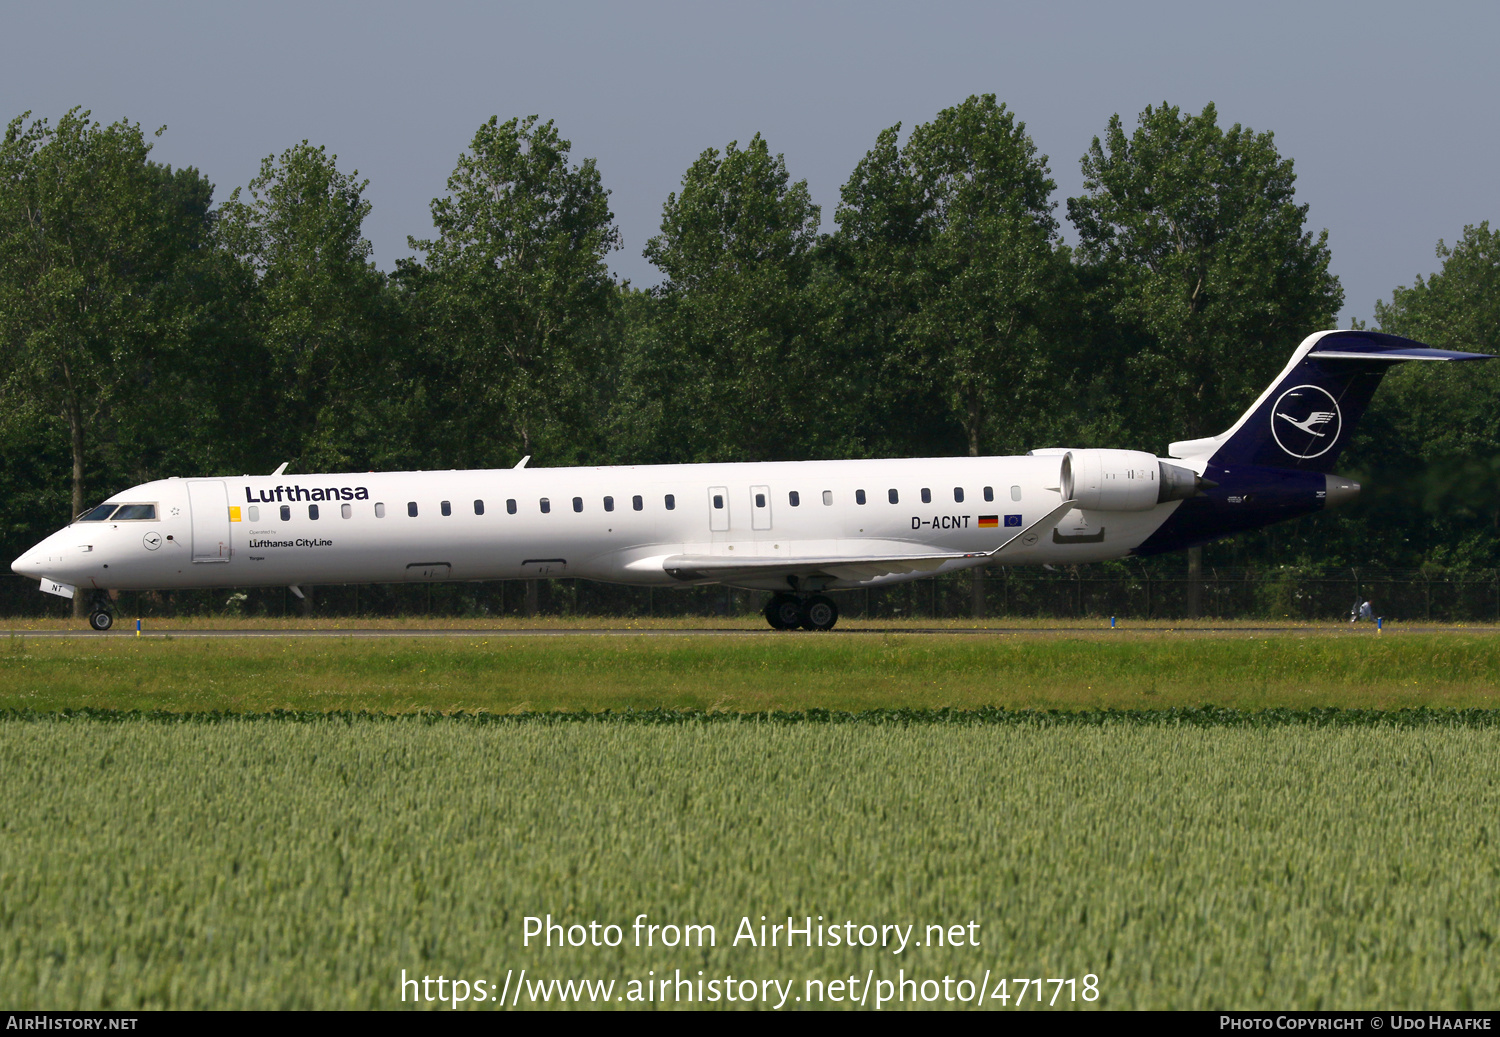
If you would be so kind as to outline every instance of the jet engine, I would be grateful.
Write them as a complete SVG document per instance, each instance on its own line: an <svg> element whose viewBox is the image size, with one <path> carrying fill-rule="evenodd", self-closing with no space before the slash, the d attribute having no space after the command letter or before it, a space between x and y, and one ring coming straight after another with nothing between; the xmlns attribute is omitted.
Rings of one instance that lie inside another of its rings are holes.
<svg viewBox="0 0 1500 1037"><path fill-rule="evenodd" d="M1079 509L1110 511L1147 511L1161 503L1191 498L1206 484L1195 472L1163 461L1146 452L1110 449L1069 450L1062 459L1060 486L1065 500L1077 500Z"/></svg>

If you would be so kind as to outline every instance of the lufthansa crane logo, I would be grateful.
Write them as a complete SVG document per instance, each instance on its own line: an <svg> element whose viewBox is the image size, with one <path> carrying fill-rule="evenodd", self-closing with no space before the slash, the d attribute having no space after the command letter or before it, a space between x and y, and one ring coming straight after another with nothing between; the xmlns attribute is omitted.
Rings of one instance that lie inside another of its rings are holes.
<svg viewBox="0 0 1500 1037"><path fill-rule="evenodd" d="M1341 412L1333 396L1323 388L1312 385L1301 385L1287 390L1276 401L1272 408L1271 427L1276 442L1289 455L1304 460L1315 458L1329 451L1337 442L1341 429Z"/></svg>

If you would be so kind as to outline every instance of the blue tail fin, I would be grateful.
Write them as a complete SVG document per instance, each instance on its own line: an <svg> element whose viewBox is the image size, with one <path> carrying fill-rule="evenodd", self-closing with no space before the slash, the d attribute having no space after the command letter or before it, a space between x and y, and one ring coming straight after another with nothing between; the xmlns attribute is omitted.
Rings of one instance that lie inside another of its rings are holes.
<svg viewBox="0 0 1500 1037"><path fill-rule="evenodd" d="M1216 437L1170 444L1168 455L1215 466L1248 465L1330 473L1381 379L1394 364L1408 361L1488 359L1485 355L1434 349L1414 341L1382 333L1362 331L1325 331L1305 339L1278 378L1229 430Z"/></svg>

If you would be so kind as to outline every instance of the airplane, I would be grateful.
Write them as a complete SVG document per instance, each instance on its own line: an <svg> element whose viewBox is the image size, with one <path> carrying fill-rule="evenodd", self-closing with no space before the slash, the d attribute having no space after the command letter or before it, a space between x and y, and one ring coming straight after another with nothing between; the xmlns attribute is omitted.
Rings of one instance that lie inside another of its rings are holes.
<svg viewBox="0 0 1500 1037"><path fill-rule="evenodd" d="M1305 338L1278 377L1229 429L1218 436L1169 444L1168 459L1135 450L1053 448L1012 456L543 468L449 471L286 475L285 464L270 476L171 478L135 486L86 511L16 560L11 568L57 596L91 595L90 627L110 629L112 592L286 585L300 597L303 584L466 581L569 576L643 586L721 585L772 592L763 614L773 629L829 630L839 617L829 590L877 586L981 566L1085 563L1174 551L1349 502L1360 485L1331 471L1384 374L1399 362L1490 360L1488 355L1437 349L1393 335L1364 331L1322 331Z"/></svg>

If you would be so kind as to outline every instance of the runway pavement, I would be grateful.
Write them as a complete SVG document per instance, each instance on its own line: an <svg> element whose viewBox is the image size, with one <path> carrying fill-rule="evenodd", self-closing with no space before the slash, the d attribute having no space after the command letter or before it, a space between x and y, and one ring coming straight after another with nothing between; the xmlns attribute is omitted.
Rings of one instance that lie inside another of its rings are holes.
<svg viewBox="0 0 1500 1037"><path fill-rule="evenodd" d="M685 629L613 627L509 629L393 629L369 628L287 629L196 629L146 628L140 634L141 639L228 639L271 638L304 639L351 638L359 639L586 637L837 637L877 635L968 636L1000 635L1037 637L1126 636L1173 634L1181 636L1227 635L1232 636L1379 636L1424 633L1500 634L1500 626L1455 626L1388 624L1381 631L1369 624L1332 624L1314 627L1280 626L1209 626L1125 625L1114 628L1071 626L1045 627L846 627L827 632L781 631L737 627ZM114 640L138 637L132 625L123 625L104 634L87 629L0 629L0 637L88 639Z"/></svg>

